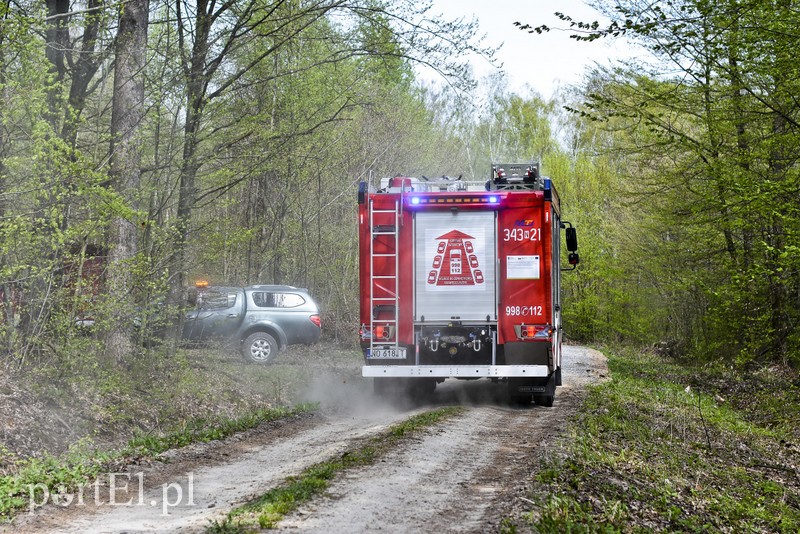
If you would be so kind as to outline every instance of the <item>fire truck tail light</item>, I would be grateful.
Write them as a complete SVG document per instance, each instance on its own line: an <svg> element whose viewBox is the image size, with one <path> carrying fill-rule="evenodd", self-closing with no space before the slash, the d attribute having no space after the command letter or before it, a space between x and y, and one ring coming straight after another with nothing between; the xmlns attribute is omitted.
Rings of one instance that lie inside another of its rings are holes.
<svg viewBox="0 0 800 534"><path fill-rule="evenodd" d="M378 325L374 327L373 338L377 340L391 340L394 336L395 327L388 325Z"/></svg>
<svg viewBox="0 0 800 534"><path fill-rule="evenodd" d="M526 325L523 324L519 325L513 325L518 338L527 340L528 339L549 339L553 331L551 325Z"/></svg>
<svg viewBox="0 0 800 534"><path fill-rule="evenodd" d="M531 326L523 326L522 329L522 337L527 338L531 338L535 337L536 333L536 331L535 327Z"/></svg>

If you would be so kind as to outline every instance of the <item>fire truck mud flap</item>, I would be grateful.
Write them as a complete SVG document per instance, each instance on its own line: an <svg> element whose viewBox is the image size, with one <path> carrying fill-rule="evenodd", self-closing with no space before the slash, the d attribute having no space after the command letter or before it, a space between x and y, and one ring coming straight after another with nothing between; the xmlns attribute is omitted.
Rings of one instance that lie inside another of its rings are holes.
<svg viewBox="0 0 800 534"><path fill-rule="evenodd" d="M549 407L553 405L557 381L556 373L552 373L547 378L509 378L508 383L508 391L510 399L514 402L520 404L529 404L532 400L538 405Z"/></svg>

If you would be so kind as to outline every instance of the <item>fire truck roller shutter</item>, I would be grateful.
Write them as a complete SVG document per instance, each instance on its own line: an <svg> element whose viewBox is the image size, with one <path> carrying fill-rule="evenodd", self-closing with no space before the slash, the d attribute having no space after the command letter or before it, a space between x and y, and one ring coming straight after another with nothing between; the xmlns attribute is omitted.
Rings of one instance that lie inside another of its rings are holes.
<svg viewBox="0 0 800 534"><path fill-rule="evenodd" d="M496 235L496 215L494 211L449 211L417 212L414 219L415 319L429 322L457 320L487 322L496 320L496 282L497 260Z"/></svg>

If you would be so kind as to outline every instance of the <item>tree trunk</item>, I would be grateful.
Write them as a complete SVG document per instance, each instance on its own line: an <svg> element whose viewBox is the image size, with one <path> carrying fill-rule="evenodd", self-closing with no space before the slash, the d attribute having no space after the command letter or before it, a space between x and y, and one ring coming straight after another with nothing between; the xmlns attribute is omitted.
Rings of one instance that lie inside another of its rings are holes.
<svg viewBox="0 0 800 534"><path fill-rule="evenodd" d="M116 45L116 54L111 131L111 185L120 196L135 209L141 175L141 149L139 132L144 115L144 72L146 52L149 0L128 0L122 8ZM133 348L133 324L134 306L132 266L138 250L138 230L136 222L120 214L111 223L109 242L110 247L108 276L109 304L115 309L105 340L107 355L119 363L123 363Z"/></svg>
<svg viewBox="0 0 800 534"><path fill-rule="evenodd" d="M90 82L94 77L102 60L96 49L101 20L104 20L99 10L103 5L103 0L88 0L86 20L83 31L81 48L76 58L71 61L73 67L72 77L65 118L62 126L61 137L71 149L75 149L78 131L78 120L85 106Z"/></svg>
<svg viewBox="0 0 800 534"><path fill-rule="evenodd" d="M210 33L213 17L208 13L209 5L207 0L198 0L196 6L194 40L189 61L185 68L187 79L187 106L184 130L184 139L182 165L180 173L177 218L177 241L174 246L170 284L170 302L174 305L182 304L186 280L186 247L190 233L190 220L196 201L196 178L200 165L196 156L203 112L206 102L207 85L210 74L206 72L206 63L208 58ZM182 20L179 15L179 31L184 32L187 28L182 27ZM179 325L174 325L177 332Z"/></svg>
<svg viewBox="0 0 800 534"><path fill-rule="evenodd" d="M57 131L59 117L61 86L66 74L66 52L69 46L69 30L67 25L70 0L47 0L46 3L48 19L46 33L46 57L50 64L50 71L53 77L48 88L48 102L49 112L48 119L54 131Z"/></svg>

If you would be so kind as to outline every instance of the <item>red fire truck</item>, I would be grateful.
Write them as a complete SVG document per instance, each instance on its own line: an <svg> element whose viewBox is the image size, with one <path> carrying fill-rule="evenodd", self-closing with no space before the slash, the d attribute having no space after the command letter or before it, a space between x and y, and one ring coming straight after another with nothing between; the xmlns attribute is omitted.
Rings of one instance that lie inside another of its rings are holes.
<svg viewBox="0 0 800 534"><path fill-rule="evenodd" d="M512 401L552 406L556 386L561 385L561 359L560 234L564 227L571 270L578 264L576 232L570 223L561 221L558 194L548 178L540 176L538 164L493 164L489 181L471 182L444 177L438 179L398 177L381 180L379 190L364 181L359 185L360 303L360 342L366 359L361 375L373 378L375 391L380 394L403 390L416 397L429 394L446 378L474 379L484 378L507 383Z"/></svg>

